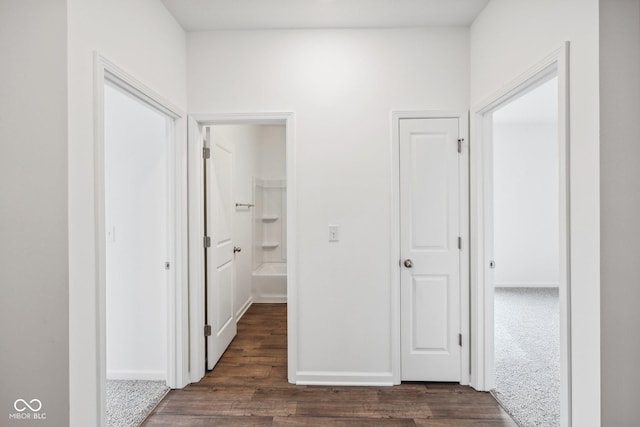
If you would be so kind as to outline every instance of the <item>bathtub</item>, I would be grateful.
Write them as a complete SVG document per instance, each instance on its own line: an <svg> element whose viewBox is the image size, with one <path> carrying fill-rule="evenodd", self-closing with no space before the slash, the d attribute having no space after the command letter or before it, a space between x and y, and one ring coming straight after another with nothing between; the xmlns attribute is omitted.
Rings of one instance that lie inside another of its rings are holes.
<svg viewBox="0 0 640 427"><path fill-rule="evenodd" d="M264 263L254 270L252 274L252 281L254 297L254 302L259 303L286 303L287 299L287 264L283 262L271 262Z"/></svg>

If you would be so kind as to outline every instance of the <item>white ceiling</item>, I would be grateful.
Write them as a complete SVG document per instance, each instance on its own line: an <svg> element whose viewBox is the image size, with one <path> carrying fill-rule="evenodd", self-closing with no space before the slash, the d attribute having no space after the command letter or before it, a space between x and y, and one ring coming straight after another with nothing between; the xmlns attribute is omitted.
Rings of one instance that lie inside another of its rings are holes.
<svg viewBox="0 0 640 427"><path fill-rule="evenodd" d="M490 0L161 0L186 31L255 29L314 28L392 28L434 26L469 26Z"/></svg>
<svg viewBox="0 0 640 427"><path fill-rule="evenodd" d="M511 102L493 113L493 117L494 123L512 124L515 123L557 123L558 119L558 84L557 77L545 83Z"/></svg>

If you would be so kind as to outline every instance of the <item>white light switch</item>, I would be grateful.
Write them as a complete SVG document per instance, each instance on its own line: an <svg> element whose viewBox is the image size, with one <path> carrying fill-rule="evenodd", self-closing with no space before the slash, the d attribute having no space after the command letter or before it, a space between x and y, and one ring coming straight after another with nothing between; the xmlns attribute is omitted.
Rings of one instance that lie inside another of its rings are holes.
<svg viewBox="0 0 640 427"><path fill-rule="evenodd" d="M329 228L329 241L331 242L335 242L339 241L339 225L332 225L330 224L328 228Z"/></svg>

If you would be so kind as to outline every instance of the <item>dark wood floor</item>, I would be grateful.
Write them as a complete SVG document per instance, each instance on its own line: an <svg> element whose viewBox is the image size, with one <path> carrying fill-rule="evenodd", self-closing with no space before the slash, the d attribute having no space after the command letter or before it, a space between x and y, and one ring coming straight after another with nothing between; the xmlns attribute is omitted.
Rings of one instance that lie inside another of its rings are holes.
<svg viewBox="0 0 640 427"><path fill-rule="evenodd" d="M417 426L444 427L517 426L490 395L460 385L440 383L406 383L391 387L344 387L298 386L287 383L286 322L286 304L254 304L242 318L238 325L238 334L213 371L209 372L199 383L190 385L181 390L171 390L144 423L145 427L160 426L372 426Z"/></svg>

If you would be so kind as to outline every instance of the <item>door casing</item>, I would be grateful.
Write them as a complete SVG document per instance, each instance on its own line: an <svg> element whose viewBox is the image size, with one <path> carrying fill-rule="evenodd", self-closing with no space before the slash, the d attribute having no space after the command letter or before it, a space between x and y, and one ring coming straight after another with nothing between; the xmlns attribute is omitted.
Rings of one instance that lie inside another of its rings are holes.
<svg viewBox="0 0 640 427"><path fill-rule="evenodd" d="M439 118L454 118L459 120L459 136L464 139L462 144L461 165L469 165L469 159L468 112L422 111L392 111L391 116L391 175L390 179L391 209L390 215L391 221L391 263L390 267L391 275L390 279L391 287L392 377L394 384L401 384L401 322L400 263L401 259L400 244L400 149L399 124L401 119L416 118L430 119ZM460 236L462 240L460 271L460 323L462 339L460 370L460 384L469 384L470 364L470 317L469 258L470 251L469 230L469 166L460 168L460 189L461 195L460 218Z"/></svg>
<svg viewBox="0 0 640 427"><path fill-rule="evenodd" d="M492 161L492 124L491 115L495 110L532 89L552 76L558 76L558 137L559 155L560 259L559 292L560 314L560 417L561 427L571 426L571 323L570 208L569 167L570 163L569 94L569 42L565 42L562 46L534 65L474 108L471 116L474 129L470 153L472 186L470 194L472 247L471 252L471 324L474 337L471 353L471 386L478 390L488 391L494 388L495 369L494 348L493 284L489 270L489 262L492 256L491 240L484 237L493 234L490 200L492 200L490 176Z"/></svg>

